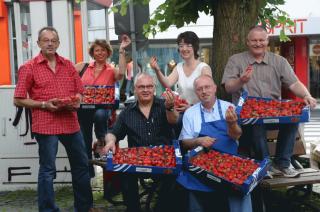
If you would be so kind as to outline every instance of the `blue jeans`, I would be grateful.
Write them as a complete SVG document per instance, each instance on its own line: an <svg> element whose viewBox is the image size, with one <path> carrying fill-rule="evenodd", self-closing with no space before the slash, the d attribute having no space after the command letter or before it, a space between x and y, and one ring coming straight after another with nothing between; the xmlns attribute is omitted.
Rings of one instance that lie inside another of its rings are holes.
<svg viewBox="0 0 320 212"><path fill-rule="evenodd" d="M39 163L40 165L38 177L38 206L40 212L48 212L59 211L59 207L55 204L53 182L56 176L56 165L55 167L56 156L58 149L58 144L59 140L63 145L67 153L71 169L74 198L74 210L78 212L88 212L93 205L93 200L88 167L88 158L85 151L85 146L81 132L77 132L73 134L50 135L34 134L39 146Z"/></svg>
<svg viewBox="0 0 320 212"><path fill-rule="evenodd" d="M108 131L108 120L111 115L111 110L107 109L99 109L95 110L79 110L78 112L78 116L79 122L84 139L85 142L87 155L89 160L93 159L92 158L92 143L93 137L92 132L93 128L93 124L94 126L95 135L97 139L104 139ZM90 176L93 177L95 176L93 165L89 165Z"/></svg>
<svg viewBox="0 0 320 212"><path fill-rule="evenodd" d="M282 168L286 168L290 166L291 158L293 151L296 136L298 129L298 123L289 124L276 124L254 125L246 125L242 126L243 133L240 139L240 143L246 143L251 146L252 146L255 154L255 159L261 160L265 158L269 158L269 152L267 142L267 130L273 130L278 129L279 133L277 138L276 151L274 162L277 165Z"/></svg>
<svg viewBox="0 0 320 212"><path fill-rule="evenodd" d="M251 194L242 196L243 195L235 195L223 193L218 191L212 192L189 191L189 212L205 212L216 211L223 212L227 211L232 212L252 212Z"/></svg>

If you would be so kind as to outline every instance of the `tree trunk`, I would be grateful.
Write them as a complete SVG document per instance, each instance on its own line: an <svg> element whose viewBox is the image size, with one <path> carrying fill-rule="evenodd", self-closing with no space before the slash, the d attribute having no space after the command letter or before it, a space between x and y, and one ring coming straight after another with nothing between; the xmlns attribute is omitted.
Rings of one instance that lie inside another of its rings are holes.
<svg viewBox="0 0 320 212"><path fill-rule="evenodd" d="M246 50L246 38L249 28L257 23L259 11L259 9L265 7L265 0L216 0L213 8L214 25L212 45L213 51L212 57L213 65L213 77L218 86L217 96L222 99L229 100L231 96L227 94L221 86L221 82L225 66L227 62L229 57L234 54Z"/></svg>

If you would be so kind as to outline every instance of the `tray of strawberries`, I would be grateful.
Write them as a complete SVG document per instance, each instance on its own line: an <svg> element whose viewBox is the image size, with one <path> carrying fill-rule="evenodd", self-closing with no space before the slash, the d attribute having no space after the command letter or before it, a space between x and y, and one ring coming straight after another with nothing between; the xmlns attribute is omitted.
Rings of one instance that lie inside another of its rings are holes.
<svg viewBox="0 0 320 212"><path fill-rule="evenodd" d="M236 110L239 119L238 120L240 125L256 124L289 123L308 122L310 118L310 107L306 105L303 101L293 100L276 100L268 98L254 97L248 95L247 91L244 91L241 96L237 105Z"/></svg>
<svg viewBox="0 0 320 212"><path fill-rule="evenodd" d="M247 194L253 190L254 188L263 178L265 176L270 165L270 159L264 159L263 161L259 161L222 152L214 149L210 149L209 151L205 151L203 147L197 147L191 151L187 154L186 159L188 167L188 171L198 179L202 182L209 186L211 186L215 189L221 189L228 192L237 192L243 194Z"/></svg>
<svg viewBox="0 0 320 212"><path fill-rule="evenodd" d="M108 171L121 172L137 173L154 174L159 174L176 175L180 172L182 165L182 156L180 150L179 142L174 140L173 145L167 145L153 146L143 147L121 148L117 148L115 155L110 152L108 153L107 158L106 168Z"/></svg>
<svg viewBox="0 0 320 212"><path fill-rule="evenodd" d="M115 86L109 86L103 85L101 86L85 86L85 91L84 89L83 98L80 107L82 109L87 109L106 108L110 107L113 108L119 104L119 99L116 99L115 94Z"/></svg>
<svg viewBox="0 0 320 212"><path fill-rule="evenodd" d="M57 98L56 101L53 102L54 105L61 109L64 108L69 107L73 107L79 103L80 98L78 96L72 95L73 96L69 96L62 98Z"/></svg>

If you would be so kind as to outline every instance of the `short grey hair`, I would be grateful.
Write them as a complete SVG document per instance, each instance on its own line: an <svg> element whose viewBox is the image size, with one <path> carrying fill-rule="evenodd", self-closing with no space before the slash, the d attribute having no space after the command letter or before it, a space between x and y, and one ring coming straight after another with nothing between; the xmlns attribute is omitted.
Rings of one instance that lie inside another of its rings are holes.
<svg viewBox="0 0 320 212"><path fill-rule="evenodd" d="M38 32L38 40L39 42L43 31L49 31L54 32L57 36L58 41L59 39L59 35L57 31L54 27L50 26L44 26L46 27L42 27Z"/></svg>
<svg viewBox="0 0 320 212"><path fill-rule="evenodd" d="M154 86L156 86L156 81L155 77L150 74L146 72L139 72L134 79L134 86L135 86L137 82L140 77L145 76L152 78Z"/></svg>
<svg viewBox="0 0 320 212"><path fill-rule="evenodd" d="M211 79L211 81L215 84L216 84L213 79L212 76L211 76L207 74L201 74L200 76L196 77L194 81L193 82L193 87L195 91L196 87L196 83L199 79L199 78L203 77L207 77L207 78Z"/></svg>

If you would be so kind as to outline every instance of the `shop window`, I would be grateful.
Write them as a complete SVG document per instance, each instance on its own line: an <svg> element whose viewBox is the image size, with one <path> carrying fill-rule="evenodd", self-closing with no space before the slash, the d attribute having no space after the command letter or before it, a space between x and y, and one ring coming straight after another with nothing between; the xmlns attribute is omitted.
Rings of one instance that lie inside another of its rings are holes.
<svg viewBox="0 0 320 212"><path fill-rule="evenodd" d="M22 48L23 62L24 62L32 58L32 48L33 42L31 38L31 27L30 16L29 3L21 3L20 6L20 16L21 30Z"/></svg>
<svg viewBox="0 0 320 212"><path fill-rule="evenodd" d="M96 39L106 39L107 36L106 31L106 25L107 27L106 20L106 8L101 6L100 5L90 1L88 1L88 40L89 42L93 42Z"/></svg>
<svg viewBox="0 0 320 212"><path fill-rule="evenodd" d="M309 76L310 82L310 91L312 96L316 98L320 98L320 53L320 40L312 40L310 41L309 50L309 60L310 78Z"/></svg>

